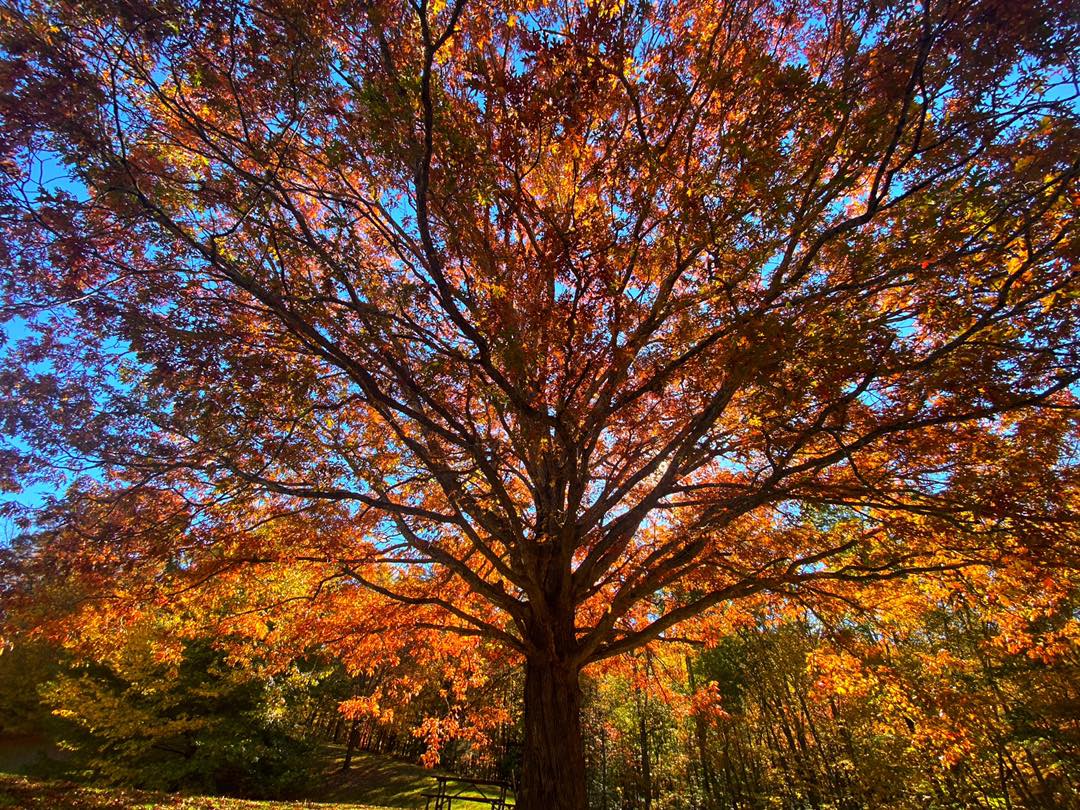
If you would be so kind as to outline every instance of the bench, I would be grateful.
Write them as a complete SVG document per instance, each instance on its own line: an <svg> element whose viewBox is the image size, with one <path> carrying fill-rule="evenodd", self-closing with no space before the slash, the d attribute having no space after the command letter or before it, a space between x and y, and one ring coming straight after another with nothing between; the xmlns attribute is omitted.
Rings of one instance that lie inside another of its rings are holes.
<svg viewBox="0 0 1080 810"><path fill-rule="evenodd" d="M435 777L437 783L435 791L421 794L426 800L425 810L452 810L454 803L473 803L485 805L492 810L507 810L515 805L508 803L507 795L509 784L501 781L477 780L458 777L437 775ZM495 795L486 795L489 789Z"/></svg>

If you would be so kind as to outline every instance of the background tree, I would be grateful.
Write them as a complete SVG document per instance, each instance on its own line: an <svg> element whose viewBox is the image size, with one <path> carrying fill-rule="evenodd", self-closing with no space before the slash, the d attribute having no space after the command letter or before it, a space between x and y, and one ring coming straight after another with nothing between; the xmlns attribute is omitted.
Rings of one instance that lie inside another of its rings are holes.
<svg viewBox="0 0 1080 810"><path fill-rule="evenodd" d="M55 714L82 727L88 734L81 747L82 761L99 778L110 783L173 790L180 788L236 795L278 797L294 795L311 779L315 746L302 738L293 704L305 693L306 683L298 670L268 679L253 668L229 665L221 651L212 649L206 639L188 643L174 661L155 658L154 649L133 633L110 667L95 663L61 674L44 686L42 698Z"/></svg>
<svg viewBox="0 0 1080 810"><path fill-rule="evenodd" d="M424 623L464 637L494 639L525 661L522 807L579 809L587 804L578 679L584 666L635 649L713 607L758 594L825 597L843 584L953 568L1017 551L1051 559L1069 538L1063 487L1075 478L1076 258L1076 21L1071 2L731 2L470 4L466 2L102 2L7 4L3 11L3 282L9 330L3 421L17 441L4 450L21 482L88 471L122 489L171 491L192 532L181 549L135 547L181 565L208 556L227 566L319 560L384 597L429 611ZM259 526L309 511L325 521L319 531L265 545ZM801 519L802 510L824 504L849 506L852 514L822 529Z"/></svg>
<svg viewBox="0 0 1080 810"><path fill-rule="evenodd" d="M337 566L298 553L311 521L279 516L253 530L265 556L286 542L291 555L287 564L246 559L241 566L225 554L230 538L220 536L209 553L185 562L183 548L206 539L170 493L144 490L113 501L99 486L49 510L56 529L22 536L0 554L0 623L6 644L0 650L0 668L13 676L0 698L8 713L4 730L29 732L81 752L71 766L118 784L272 794L311 785L323 766L322 757L298 744L298 738L324 737L344 747L343 771L359 749L461 769L485 778L515 778L505 750L517 716L515 668L498 646L477 638L459 639L426 622L429 610L390 600L342 575ZM69 723L49 722L49 710ZM245 765L257 777L241 778ZM313 528L326 528L326 515ZM254 535L243 546L251 553Z"/></svg>

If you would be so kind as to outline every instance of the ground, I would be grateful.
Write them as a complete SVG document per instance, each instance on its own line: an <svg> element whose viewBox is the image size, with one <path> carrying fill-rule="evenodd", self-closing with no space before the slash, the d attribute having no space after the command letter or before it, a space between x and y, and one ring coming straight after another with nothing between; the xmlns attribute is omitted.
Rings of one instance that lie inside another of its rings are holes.
<svg viewBox="0 0 1080 810"><path fill-rule="evenodd" d="M420 766L402 762L384 756L360 752L354 755L350 772L340 772L344 748L337 746L329 748L325 776L318 789L317 796L319 801L340 802L359 802L382 807L424 809L426 800L420 794L434 790L436 784L434 776L442 771L426 769ZM470 803L469 807L478 808L483 806ZM492 791L488 791L489 796L497 795ZM482 795L474 792L466 795Z"/></svg>
<svg viewBox="0 0 1080 810"><path fill-rule="evenodd" d="M122 808L177 808L181 810L292 810L300 808L317 808L321 810L387 810L391 808L423 810L426 800L421 794L435 788L435 771L375 754L361 752L354 755L349 772L340 771L344 752L342 746L328 746L323 762L316 764L320 776L310 794L303 800L287 802L260 802L204 796L181 796L125 789L91 787L64 779L64 763L54 752L47 752L34 737L0 737L0 810L11 808L53 810L112 810Z"/></svg>
<svg viewBox="0 0 1080 810"><path fill-rule="evenodd" d="M249 801L216 797L183 797L157 793L124 789L87 787L70 782L52 780L48 781L0 773L0 808L17 808L21 810L150 810L158 808L176 808L180 810L298 810L302 808L317 808L321 810L381 810L375 806L350 803L266 802Z"/></svg>

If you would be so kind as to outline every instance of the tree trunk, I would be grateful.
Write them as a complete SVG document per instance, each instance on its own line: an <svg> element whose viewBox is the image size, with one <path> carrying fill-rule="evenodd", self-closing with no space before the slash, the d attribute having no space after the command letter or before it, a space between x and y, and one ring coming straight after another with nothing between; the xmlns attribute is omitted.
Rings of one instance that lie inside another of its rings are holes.
<svg viewBox="0 0 1080 810"><path fill-rule="evenodd" d="M521 788L518 805L522 810L587 810L585 762L580 712L581 698L578 670L556 660L529 657L526 664L524 714L524 743Z"/></svg>
<svg viewBox="0 0 1080 810"><path fill-rule="evenodd" d="M699 713L694 715L695 735L699 758L702 792L707 804L715 804L715 791L713 784L715 780L708 750L708 729L703 716ZM696 691L696 682L691 655L687 654L685 660L687 671L689 692L692 696Z"/></svg>
<svg viewBox="0 0 1080 810"><path fill-rule="evenodd" d="M358 731L359 717L353 717L346 741L347 745L344 759L342 767L342 771L349 771L353 755L359 735Z"/></svg>
<svg viewBox="0 0 1080 810"><path fill-rule="evenodd" d="M636 689L636 700L638 712L639 734L640 774L642 788L642 794L644 810L651 810L652 806L653 790L651 767L651 757L647 719L647 698L642 696L640 689Z"/></svg>

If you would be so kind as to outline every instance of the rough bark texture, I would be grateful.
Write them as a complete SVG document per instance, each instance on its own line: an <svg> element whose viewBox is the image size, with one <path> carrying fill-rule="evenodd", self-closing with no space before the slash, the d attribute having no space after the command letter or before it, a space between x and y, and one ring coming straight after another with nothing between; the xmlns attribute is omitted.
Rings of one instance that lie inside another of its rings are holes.
<svg viewBox="0 0 1080 810"><path fill-rule="evenodd" d="M587 806L585 763L580 717L581 695L578 669L559 661L545 658L529 658L526 666L524 716L524 745L521 789L517 804L523 810L585 810Z"/></svg>

